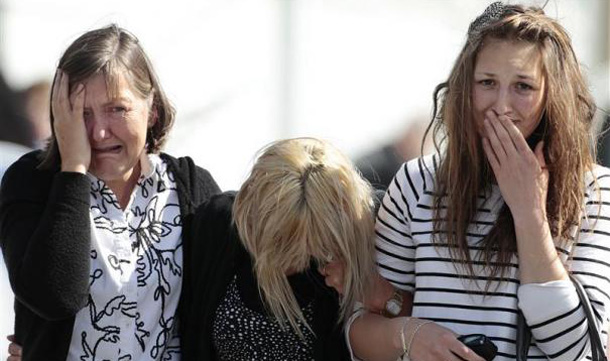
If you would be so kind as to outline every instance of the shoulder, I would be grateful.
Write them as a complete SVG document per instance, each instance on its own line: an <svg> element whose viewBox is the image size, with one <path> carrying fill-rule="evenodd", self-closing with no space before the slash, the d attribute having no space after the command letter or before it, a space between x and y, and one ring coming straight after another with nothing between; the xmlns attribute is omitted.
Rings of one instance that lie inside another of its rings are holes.
<svg viewBox="0 0 610 361"><path fill-rule="evenodd" d="M41 151L33 151L24 155L15 162L7 169L2 178L2 192L3 197L7 195L18 193L22 190L30 192L37 192L40 188L50 188L52 178L55 173L54 171L42 170L38 169Z"/></svg>
<svg viewBox="0 0 610 361"><path fill-rule="evenodd" d="M208 170L196 165L192 159L188 156L176 158L165 153L160 153L159 155L163 162L167 164L170 171L174 176L177 184L189 194L197 199L191 200L198 204L209 199L212 195L220 193L220 188Z"/></svg>
<svg viewBox="0 0 610 361"><path fill-rule="evenodd" d="M226 217L230 217L232 213L232 209L236 194L236 191L228 191L212 196L210 200L203 204L202 211L205 213L213 214L219 216Z"/></svg>
<svg viewBox="0 0 610 361"><path fill-rule="evenodd" d="M198 255L205 254L206 259L210 262L217 262L213 259L217 253L222 256L228 247L232 247L237 242L233 241L234 233L234 229L232 213L232 209L235 192L225 192L225 193L214 195L206 202L200 205L195 212L193 219L192 225L189 229L191 238L195 240L193 248L193 254ZM201 252L200 248L206 250ZM198 262L202 261L201 257ZM211 259L206 257L213 257Z"/></svg>
<svg viewBox="0 0 610 361"><path fill-rule="evenodd" d="M232 225L232 209L235 196L235 192L230 191L214 195L207 201L198 207L195 213L194 228L201 232L206 230L214 232L218 230L225 230Z"/></svg>
<svg viewBox="0 0 610 361"><path fill-rule="evenodd" d="M610 196L610 192L608 196L603 197L603 191L610 191L610 170L609 168L594 163L592 170L585 174L585 182L584 186L585 190L585 197L590 198L595 194L601 192L602 198L607 198Z"/></svg>
<svg viewBox="0 0 610 361"><path fill-rule="evenodd" d="M36 150L27 153L23 155L8 167L7 173L11 172L15 173L16 172L32 172L36 171L38 166L40 162L40 158L42 151Z"/></svg>
<svg viewBox="0 0 610 361"><path fill-rule="evenodd" d="M422 193L431 193L434 182L435 174L438 167L439 160L437 155L429 155L422 157L413 159L403 164L395 176L393 183L390 187L398 187L403 194L413 193L417 199Z"/></svg>

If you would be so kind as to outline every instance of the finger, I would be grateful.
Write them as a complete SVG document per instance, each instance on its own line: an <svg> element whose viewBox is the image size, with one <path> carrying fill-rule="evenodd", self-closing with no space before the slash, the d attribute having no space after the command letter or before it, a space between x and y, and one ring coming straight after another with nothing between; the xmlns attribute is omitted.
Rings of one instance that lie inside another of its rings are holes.
<svg viewBox="0 0 610 361"><path fill-rule="evenodd" d="M318 268L318 272L323 276L327 276L326 269L326 265L322 265L324 266L319 266Z"/></svg>
<svg viewBox="0 0 610 361"><path fill-rule="evenodd" d="M8 341L13 342L15 341L15 335L8 335L7 338Z"/></svg>
<svg viewBox="0 0 610 361"><path fill-rule="evenodd" d="M508 123L512 124L512 121L505 116L497 116L490 111L491 115L487 117L490 119L490 122L494 129L502 147L507 155L507 156L512 157L516 156L517 152L517 149L507 129Z"/></svg>
<svg viewBox="0 0 610 361"><path fill-rule="evenodd" d="M65 114L70 111L69 96L68 92L69 82L69 76L65 72L61 71L61 75L59 81L59 86L56 96L54 94L54 103L55 107L54 112L55 117L57 112L57 114Z"/></svg>
<svg viewBox="0 0 610 361"><path fill-rule="evenodd" d="M507 157L506 152L496 131L496 128L492 125L493 121L486 117L484 120L487 136L488 141L491 148L496 156L497 161L498 159L498 164L503 164Z"/></svg>
<svg viewBox="0 0 610 361"><path fill-rule="evenodd" d="M75 90L75 97L73 101L71 102L73 113L74 111L77 115L82 116L83 112L85 96L86 92L83 84L78 84Z"/></svg>
<svg viewBox="0 0 610 361"><path fill-rule="evenodd" d="M452 354L462 360L477 361L486 361L482 357L478 355L471 349L462 343L456 338L455 341L451 343L450 347Z"/></svg>
<svg viewBox="0 0 610 361"><path fill-rule="evenodd" d="M62 73L61 69L58 68L56 71L52 90L51 95L51 108L54 113L57 110L61 84L62 78Z"/></svg>
<svg viewBox="0 0 610 361"><path fill-rule="evenodd" d="M15 356L21 356L22 352L22 348L18 345L14 343L10 343L8 349L9 354Z"/></svg>
<svg viewBox="0 0 610 361"><path fill-rule="evenodd" d="M498 161L495 153L490 144L488 139L483 137L482 142L484 151L489 162L495 175L496 173L496 176L500 169L500 165Z"/></svg>
<svg viewBox="0 0 610 361"><path fill-rule="evenodd" d="M544 141L540 141L536 146L534 151L537 161L541 168L546 169L546 162L544 156Z"/></svg>
<svg viewBox="0 0 610 361"><path fill-rule="evenodd" d="M503 125L510 137L512 141L514 146L518 152L529 152L531 151L529 147L525 138L521 132L511 119L505 116L502 116L498 118Z"/></svg>
<svg viewBox="0 0 610 361"><path fill-rule="evenodd" d="M17 356L9 356L7 359L7 361L21 361L21 357Z"/></svg>

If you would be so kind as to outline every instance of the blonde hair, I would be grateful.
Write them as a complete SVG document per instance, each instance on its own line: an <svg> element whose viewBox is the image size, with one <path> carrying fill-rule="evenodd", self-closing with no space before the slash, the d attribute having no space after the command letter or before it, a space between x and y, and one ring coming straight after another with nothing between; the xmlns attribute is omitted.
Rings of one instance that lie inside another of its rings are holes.
<svg viewBox="0 0 610 361"><path fill-rule="evenodd" d="M347 157L326 141L310 138L299 138L279 141L271 144L262 150L249 176L237 194L233 209L233 217L243 244L254 259L253 266L261 295L271 313L283 327L288 323L301 336L297 320L309 328L288 282L287 273L300 272L309 269L312 259L316 265L323 265L331 260L338 260L344 263L344 293L340 301L340 321L351 310L355 301L363 298L374 270L373 253L374 212L371 187L359 174Z"/></svg>
<svg viewBox="0 0 610 361"><path fill-rule="evenodd" d="M474 273L467 244L466 235L469 226L477 214L477 198L481 191L489 192L492 176L490 168L482 149L475 125L472 100L473 75L478 55L490 40L513 41L535 44L542 57L542 67L546 84L544 110L541 122L544 134L544 152L550 175L547 199L547 213L552 235L558 242L571 242L573 227L579 225L584 194L583 187L586 172L591 171L594 160L594 142L591 129L596 107L582 74L568 34L556 21L546 16L539 7L526 8L519 5L505 5L505 10L497 20L483 25L470 34L450 74L448 81L439 85L434 92L435 108L429 130L433 125L434 139L440 139L440 145L435 143L437 151L442 144L446 149L436 175L435 218L435 233L447 238L435 237L436 241L448 244L453 260L466 262L470 274ZM512 215L506 204L501 211L494 227L482 243L484 250L478 254L490 271L487 288L494 276L505 275L509 267L510 260L516 251L516 240ZM441 208L446 208L446 213L443 218Z"/></svg>

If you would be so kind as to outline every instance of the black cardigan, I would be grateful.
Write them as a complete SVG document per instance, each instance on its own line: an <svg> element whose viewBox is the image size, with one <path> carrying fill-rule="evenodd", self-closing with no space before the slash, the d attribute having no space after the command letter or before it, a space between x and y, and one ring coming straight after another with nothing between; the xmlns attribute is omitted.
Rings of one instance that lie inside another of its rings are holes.
<svg viewBox="0 0 610 361"><path fill-rule="evenodd" d="M35 151L25 155L9 168L3 178L0 190L0 242L9 277L15 296L15 332L16 342L23 346L23 361L38 360L58 360L65 361L71 339L75 315L86 305L89 292L90 254L90 182L88 176L78 173L38 170L40 151ZM177 159L162 153L161 158L166 162L176 181L184 230L189 228L195 208L221 190L207 171L194 165L189 157ZM183 232L184 255L190 252L191 244L188 232ZM184 269L190 268L188 257L184 257ZM183 283L188 284L190 275L185 273ZM179 305L179 316L183 317L184 309Z"/></svg>
<svg viewBox="0 0 610 361"><path fill-rule="evenodd" d="M190 236L193 240L193 247L188 255L193 259L189 262L191 266L189 284L184 284L183 296L189 290L186 308L189 315L181 320L183 326L182 341L183 361L200 360L218 360L212 340L212 331L215 313L227 290L229 284L235 274L244 267L250 265L250 257L242 245L232 221L232 206L235 193L226 193L212 197L208 203L201 206L195 214ZM346 360L350 359L341 325L337 324L338 314L338 298L336 292L325 285L323 278L314 268L310 272L315 296L313 321L311 325L316 337L314 344L314 360ZM246 304L257 300L245 299ZM248 295L252 297L253 291Z"/></svg>

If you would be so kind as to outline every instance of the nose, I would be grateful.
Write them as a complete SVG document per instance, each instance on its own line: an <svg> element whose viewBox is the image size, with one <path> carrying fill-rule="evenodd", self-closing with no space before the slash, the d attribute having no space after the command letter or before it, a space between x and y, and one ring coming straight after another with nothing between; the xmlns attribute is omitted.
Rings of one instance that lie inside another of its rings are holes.
<svg viewBox="0 0 610 361"><path fill-rule="evenodd" d="M103 115L101 116L97 114L90 116L87 122L89 134L90 139L94 142L100 142L110 137L110 133L109 122Z"/></svg>
<svg viewBox="0 0 610 361"><path fill-rule="evenodd" d="M492 107L492 111L493 110L497 116L510 114L512 109L511 104L510 92L508 88L500 87L497 92L497 95Z"/></svg>

